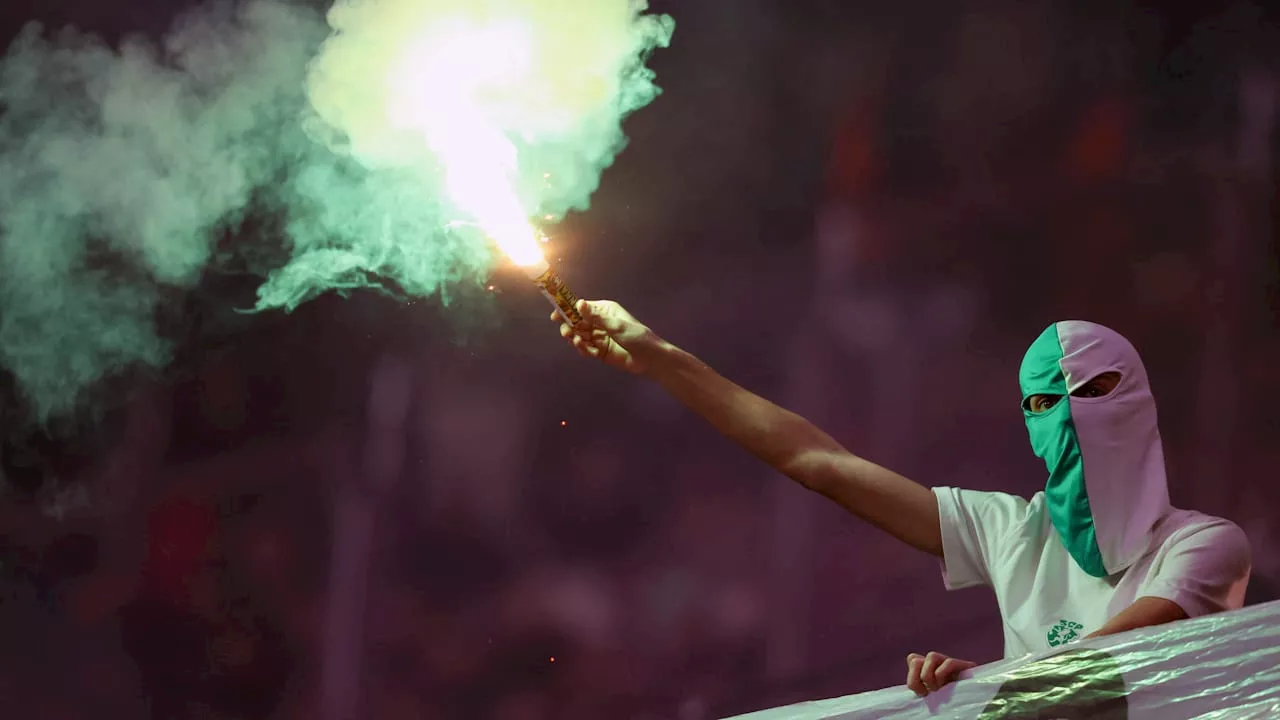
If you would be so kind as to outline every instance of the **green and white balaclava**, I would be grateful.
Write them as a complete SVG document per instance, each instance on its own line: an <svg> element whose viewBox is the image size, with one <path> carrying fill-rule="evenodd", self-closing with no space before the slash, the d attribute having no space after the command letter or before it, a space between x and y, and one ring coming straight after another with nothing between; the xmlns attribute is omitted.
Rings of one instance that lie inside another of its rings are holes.
<svg viewBox="0 0 1280 720"><path fill-rule="evenodd" d="M1034 452L1045 461L1049 474L1045 493L1050 519L1074 561L1091 576L1105 577L1126 569L1147 550L1153 527L1170 509L1162 445L1157 423L1156 408L1142 361L1132 344L1113 330L1090 322L1066 321L1049 326L1028 349L1019 372L1025 418ZM1101 398L1076 397L1069 395L1097 376L1114 371L1122 376L1114 390ZM1032 413L1026 400L1037 393L1065 397L1042 413Z"/></svg>

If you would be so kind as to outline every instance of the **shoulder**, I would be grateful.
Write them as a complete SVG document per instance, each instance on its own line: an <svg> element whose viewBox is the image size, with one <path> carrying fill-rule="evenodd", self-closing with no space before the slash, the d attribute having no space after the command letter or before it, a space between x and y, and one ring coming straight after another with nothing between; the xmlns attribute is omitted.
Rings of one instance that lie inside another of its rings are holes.
<svg viewBox="0 0 1280 720"><path fill-rule="evenodd" d="M1041 492L1030 500L1006 492L973 490L951 487L935 487L931 488L940 501L971 510L1001 512L1016 516L1026 515L1033 504L1040 500Z"/></svg>
<svg viewBox="0 0 1280 720"><path fill-rule="evenodd" d="M1205 563L1211 563L1225 570L1235 570L1247 574L1251 565L1251 550L1249 541L1244 531L1235 523L1226 519L1188 510L1175 510L1159 523L1156 529L1159 552L1165 556L1192 557Z"/></svg>
<svg viewBox="0 0 1280 720"><path fill-rule="evenodd" d="M933 491L938 500L940 516L944 522L963 522L981 527L988 534L1008 535L1028 526L1039 528L1044 511L1043 493L1038 493L1029 500L1019 496L1003 492L971 490L948 487L934 487Z"/></svg>
<svg viewBox="0 0 1280 720"><path fill-rule="evenodd" d="M1249 543L1246 535L1240 527L1230 520L1194 511L1178 509L1174 511L1160 522L1157 528L1157 535L1163 538L1163 545L1167 547L1177 547L1211 545L1238 552L1249 553Z"/></svg>
<svg viewBox="0 0 1280 720"><path fill-rule="evenodd" d="M1175 510L1157 525L1155 541L1157 545L1148 574L1140 594L1164 598L1177 604L1191 617L1242 607L1251 569L1251 557L1248 539L1240 527L1227 520L1192 511Z"/></svg>
<svg viewBox="0 0 1280 720"><path fill-rule="evenodd" d="M933 491L937 499L943 552L944 581L949 590L980 584L990 585L998 589L1004 586L1011 555L1019 548L1026 548L1029 544L1023 541L1030 503L1025 499L1008 493L968 490L951 487L934 487Z"/></svg>

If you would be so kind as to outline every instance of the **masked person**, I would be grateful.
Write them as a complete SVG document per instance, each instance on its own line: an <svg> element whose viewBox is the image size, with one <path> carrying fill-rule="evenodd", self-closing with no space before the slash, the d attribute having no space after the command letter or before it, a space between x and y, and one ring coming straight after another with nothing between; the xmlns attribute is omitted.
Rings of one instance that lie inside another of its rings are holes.
<svg viewBox="0 0 1280 720"><path fill-rule="evenodd" d="M852 454L814 424L734 384L691 355L659 337L613 301L579 302L584 321L577 328L561 323L560 331L582 355L651 379L727 437L806 488L819 493L904 542L940 558L944 582L948 590L986 584L994 590L1003 621L1006 659L1089 638L1241 607L1250 571L1250 550L1244 533L1229 521L1170 506L1156 410L1143 363L1134 347L1117 332L1090 322L1058 322L1046 329L1028 349L1020 370L1023 412L1034 452L1046 463L1049 475L1045 489L1028 500L1010 494L924 486ZM920 695L939 688L976 663L932 653L908 655L908 686Z"/></svg>

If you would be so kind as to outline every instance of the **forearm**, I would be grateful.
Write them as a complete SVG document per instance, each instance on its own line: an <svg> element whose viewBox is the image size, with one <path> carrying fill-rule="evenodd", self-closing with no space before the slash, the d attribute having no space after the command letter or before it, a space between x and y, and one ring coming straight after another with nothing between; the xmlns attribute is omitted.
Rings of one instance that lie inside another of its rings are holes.
<svg viewBox="0 0 1280 720"><path fill-rule="evenodd" d="M1146 596L1139 599L1105 623L1102 628L1089 635L1086 639L1116 634L1140 628L1158 625L1185 619L1189 616L1182 608L1172 601L1162 598Z"/></svg>
<svg viewBox="0 0 1280 720"><path fill-rule="evenodd" d="M646 362L650 369L647 375L662 386L669 395L706 420L722 434L776 469L811 489L817 482L812 464L803 462L805 456L816 454L846 453L843 447L829 435L798 414L785 409L727 379L691 354L669 343L659 341Z"/></svg>
<svg viewBox="0 0 1280 720"><path fill-rule="evenodd" d="M662 341L655 341L644 358L647 376L659 383L667 393L712 424L719 432L796 482L833 500L848 511L914 547L941 558L943 552L937 500L931 490L885 468L853 455L832 437L798 414L787 410L731 382L687 352Z"/></svg>

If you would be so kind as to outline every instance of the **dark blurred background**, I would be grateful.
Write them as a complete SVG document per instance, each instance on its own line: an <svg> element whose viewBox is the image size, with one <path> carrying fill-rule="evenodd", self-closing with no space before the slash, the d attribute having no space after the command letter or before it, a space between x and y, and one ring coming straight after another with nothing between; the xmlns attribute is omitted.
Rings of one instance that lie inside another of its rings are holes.
<svg viewBox="0 0 1280 720"><path fill-rule="evenodd" d="M319 298L290 315L254 316L216 340L185 347L173 372L136 383L92 422L55 433L10 429L5 439L0 530L0 699L5 717L57 720L89 718L701 719L901 683L906 653L936 650L984 662L1000 658L1002 628L989 592L944 592L936 564L772 474L644 383L583 362L563 346L528 283L499 270L490 302L451 308L365 296ZM592 211L570 219L557 237L561 271L583 295L616 297L660 332L744 384L808 416L858 452L923 482L1033 494L1044 480L1018 413L1016 370L1025 346L1052 320L1084 317L1116 327L1143 351L1159 401L1174 503L1234 519L1251 537L1255 565L1250 601L1274 600L1280 575L1278 315L1276 114L1280 72L1275 14L1261 2L1206 3L990 1L689 0L653 3L679 22L674 46L652 57L666 94L627 123L633 145L606 174ZM0 23L6 39L31 19L104 33L160 33L183 5L159 0L3 0Z"/></svg>

